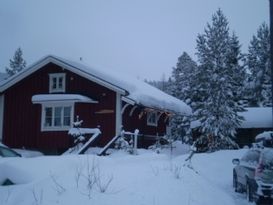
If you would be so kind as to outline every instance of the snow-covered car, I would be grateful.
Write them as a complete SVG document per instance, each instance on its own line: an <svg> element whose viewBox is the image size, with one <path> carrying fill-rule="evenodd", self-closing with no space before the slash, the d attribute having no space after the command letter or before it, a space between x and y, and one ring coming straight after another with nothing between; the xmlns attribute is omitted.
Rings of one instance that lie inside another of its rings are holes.
<svg viewBox="0 0 273 205"><path fill-rule="evenodd" d="M255 141L256 145L258 142L261 146L265 147L269 147L273 148L273 132L271 131L266 131L264 132L259 134L255 137Z"/></svg>
<svg viewBox="0 0 273 205"><path fill-rule="evenodd" d="M0 157L21 157L21 155L8 147L0 143Z"/></svg>
<svg viewBox="0 0 273 205"><path fill-rule="evenodd" d="M258 204L267 201L271 204L273 197L273 148L265 148L261 149L255 148L251 148L253 149L249 149L241 159L233 159L232 162L236 165L233 170L233 186L236 192L245 193L248 201L254 201Z"/></svg>

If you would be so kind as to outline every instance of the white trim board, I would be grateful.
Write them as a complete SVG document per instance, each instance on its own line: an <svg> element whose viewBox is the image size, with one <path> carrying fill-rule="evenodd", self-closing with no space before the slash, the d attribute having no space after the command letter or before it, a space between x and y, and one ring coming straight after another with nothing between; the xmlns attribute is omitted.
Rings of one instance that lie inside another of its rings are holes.
<svg viewBox="0 0 273 205"><path fill-rule="evenodd" d="M122 120L121 105L122 107L121 102L121 95L118 93L116 93L116 136L120 134L122 124Z"/></svg>
<svg viewBox="0 0 273 205"><path fill-rule="evenodd" d="M3 94L1 95L0 96L0 143L3 139L3 130L4 114L4 94Z"/></svg>

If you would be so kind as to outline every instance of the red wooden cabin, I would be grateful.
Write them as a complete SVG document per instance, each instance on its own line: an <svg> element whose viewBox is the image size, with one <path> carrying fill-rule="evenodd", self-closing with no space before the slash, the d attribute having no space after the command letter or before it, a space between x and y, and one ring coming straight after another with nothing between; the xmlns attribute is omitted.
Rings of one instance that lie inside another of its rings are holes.
<svg viewBox="0 0 273 205"><path fill-rule="evenodd" d="M102 133L97 145L102 146L111 140L115 135L119 134L121 127L127 131L133 131L138 128L141 134L148 138L153 136L166 134L166 127L168 122L169 116L178 113L185 115L190 114L190 108L182 102L137 79L127 78L116 73L111 74L107 71L97 70L85 65L57 57L53 56L47 56L21 72L5 80L0 82L0 141L11 147L18 148L37 149L47 153L59 153L65 150L71 146L71 138L68 134L68 131L71 127L77 116L83 121L82 127L94 128L99 127Z"/></svg>

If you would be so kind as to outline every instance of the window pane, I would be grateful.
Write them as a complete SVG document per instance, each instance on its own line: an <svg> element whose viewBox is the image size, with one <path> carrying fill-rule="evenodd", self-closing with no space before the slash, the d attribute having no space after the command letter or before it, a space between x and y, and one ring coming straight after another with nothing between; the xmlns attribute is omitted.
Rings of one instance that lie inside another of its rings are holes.
<svg viewBox="0 0 273 205"><path fill-rule="evenodd" d="M147 115L148 119L148 122L154 124L156 123L156 113L152 112L154 113L148 113L148 117Z"/></svg>
<svg viewBox="0 0 273 205"><path fill-rule="evenodd" d="M59 77L58 82L58 88L61 89L63 88L63 77Z"/></svg>
<svg viewBox="0 0 273 205"><path fill-rule="evenodd" d="M57 79L58 78L54 77L52 79L52 89L56 89L57 87Z"/></svg>
<svg viewBox="0 0 273 205"><path fill-rule="evenodd" d="M54 126L61 126L61 119L62 111L62 107L55 107L54 118Z"/></svg>
<svg viewBox="0 0 273 205"><path fill-rule="evenodd" d="M64 107L64 114L63 125L66 126L70 126L71 122L70 123L71 115L71 107Z"/></svg>
<svg viewBox="0 0 273 205"><path fill-rule="evenodd" d="M52 126L52 108L48 107L46 107L45 110L45 126L48 127Z"/></svg>

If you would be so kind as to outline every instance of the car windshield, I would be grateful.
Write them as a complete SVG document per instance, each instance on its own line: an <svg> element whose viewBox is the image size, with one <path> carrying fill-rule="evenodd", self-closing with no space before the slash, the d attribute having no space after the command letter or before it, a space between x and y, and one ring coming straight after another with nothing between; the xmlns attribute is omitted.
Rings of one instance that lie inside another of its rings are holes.
<svg viewBox="0 0 273 205"><path fill-rule="evenodd" d="M0 156L5 157L18 157L19 155L15 152L14 151L4 147L0 147Z"/></svg>
<svg viewBox="0 0 273 205"><path fill-rule="evenodd" d="M260 152L261 151L255 150L249 150L242 158L241 160L245 162L253 164L257 164L259 160Z"/></svg>
<svg viewBox="0 0 273 205"><path fill-rule="evenodd" d="M265 150L263 153L262 160L264 165L268 168L273 169L273 149L268 149L270 150Z"/></svg>

